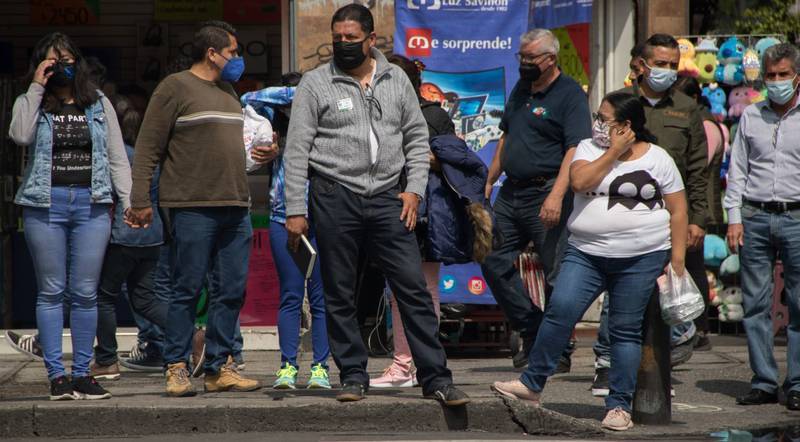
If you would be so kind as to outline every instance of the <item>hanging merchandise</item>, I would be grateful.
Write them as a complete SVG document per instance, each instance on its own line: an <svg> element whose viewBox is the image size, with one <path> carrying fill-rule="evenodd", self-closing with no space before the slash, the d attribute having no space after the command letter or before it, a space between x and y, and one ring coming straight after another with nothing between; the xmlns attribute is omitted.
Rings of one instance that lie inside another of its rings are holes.
<svg viewBox="0 0 800 442"><path fill-rule="evenodd" d="M680 59L678 71L679 75L697 78L699 74L698 66L695 64L694 59L696 54L694 45L687 39L679 39L678 41L680 52Z"/></svg>
<svg viewBox="0 0 800 442"><path fill-rule="evenodd" d="M781 43L780 39L773 37L767 37L761 39L756 43L755 48L757 53L759 57L759 61L763 63L763 56L766 50L770 47Z"/></svg>
<svg viewBox="0 0 800 442"><path fill-rule="evenodd" d="M749 86L740 86L731 90L728 100L728 116L729 118L738 120L747 106L753 103L752 99L756 96L759 96L759 93Z"/></svg>
<svg viewBox="0 0 800 442"><path fill-rule="evenodd" d="M715 81L732 86L740 85L744 79L744 70L742 64L744 53L744 46L737 37L731 37L721 46L717 56L720 64L717 68L715 74Z"/></svg>
<svg viewBox="0 0 800 442"><path fill-rule="evenodd" d="M760 58L756 50L752 48L748 48L744 55L742 64L744 69L745 79L749 82L754 82L760 78L760 73L761 65Z"/></svg>
<svg viewBox="0 0 800 442"><path fill-rule="evenodd" d="M743 298L741 288L737 286L731 286L723 289L712 302L712 305L716 306L718 310L718 317L721 322L739 322L743 320L744 313L742 304Z"/></svg>
<svg viewBox="0 0 800 442"><path fill-rule="evenodd" d="M723 260L729 256L729 252L724 239L717 235L711 234L705 235L704 244L704 261L707 266L717 267L721 264Z"/></svg>
<svg viewBox="0 0 800 442"><path fill-rule="evenodd" d="M523 284L523 287L528 294L532 302L539 310L544 311L545 307L545 287L546 281L544 273L544 268L538 255L532 249L528 249L518 257L518 266Z"/></svg>
<svg viewBox="0 0 800 442"><path fill-rule="evenodd" d="M719 64L717 58L717 54L719 50L716 45L715 40L711 38L707 38L701 40L699 45L695 49L696 54L694 62L698 69L698 79L701 83L705 84L713 82L716 69Z"/></svg>
<svg viewBox="0 0 800 442"><path fill-rule="evenodd" d="M702 95L707 98L711 106L710 112L714 116L715 120L721 123L727 118L726 103L726 98L725 91L716 83L711 83L711 84L703 88Z"/></svg>

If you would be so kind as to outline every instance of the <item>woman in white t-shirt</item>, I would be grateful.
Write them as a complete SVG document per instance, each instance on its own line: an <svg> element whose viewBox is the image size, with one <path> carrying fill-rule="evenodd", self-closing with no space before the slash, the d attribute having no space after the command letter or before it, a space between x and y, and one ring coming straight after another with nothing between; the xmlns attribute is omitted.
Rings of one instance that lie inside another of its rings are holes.
<svg viewBox="0 0 800 442"><path fill-rule="evenodd" d="M572 329L599 294L606 289L610 293L609 325L612 364L609 373L610 392L606 400L607 413L602 426L614 430L626 430L632 427L631 406L640 359L644 312L653 293L656 279L669 261L677 274L683 274L688 224L687 204L680 174L668 153L653 143L654 138L645 127L645 113L639 98L627 93L612 93L605 97L595 117L592 139L583 140L576 149L570 168L570 183L575 195L573 211L567 223L571 234L554 290L530 356L530 364L518 381L494 383L493 389L501 394L538 405L547 378L554 373L561 353L568 343Z"/></svg>

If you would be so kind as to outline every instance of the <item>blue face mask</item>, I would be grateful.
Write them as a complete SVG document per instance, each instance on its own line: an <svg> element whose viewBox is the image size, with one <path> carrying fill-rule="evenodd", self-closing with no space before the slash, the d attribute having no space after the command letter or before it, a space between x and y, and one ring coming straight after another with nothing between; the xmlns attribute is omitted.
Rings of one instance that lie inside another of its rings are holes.
<svg viewBox="0 0 800 442"><path fill-rule="evenodd" d="M655 67L651 67L645 63L650 71L646 78L648 86L655 92L663 92L669 89L674 84L677 79L677 71L675 70Z"/></svg>
<svg viewBox="0 0 800 442"><path fill-rule="evenodd" d="M228 61L227 62L222 70L221 75L221 80L229 82L238 82L245 69L245 63L243 57L237 57L229 59L219 54L224 58Z"/></svg>
<svg viewBox="0 0 800 442"><path fill-rule="evenodd" d="M797 75L791 79L779 81L765 82L768 90L768 96L769 100L779 105L787 104L795 95L796 87L794 81Z"/></svg>

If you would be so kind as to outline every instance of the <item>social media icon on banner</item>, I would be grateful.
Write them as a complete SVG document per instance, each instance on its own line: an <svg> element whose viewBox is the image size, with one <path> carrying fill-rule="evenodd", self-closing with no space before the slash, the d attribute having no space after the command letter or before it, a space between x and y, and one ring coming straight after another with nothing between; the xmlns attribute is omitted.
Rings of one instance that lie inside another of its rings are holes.
<svg viewBox="0 0 800 442"><path fill-rule="evenodd" d="M440 281L440 291L447 293L452 292L456 286L456 282L455 278L450 275L443 275Z"/></svg>
<svg viewBox="0 0 800 442"><path fill-rule="evenodd" d="M441 0L407 0L407 8L411 10L419 10L421 6L429 10L436 10L441 9Z"/></svg>
<svg viewBox="0 0 800 442"><path fill-rule="evenodd" d="M431 57L432 39L432 30L423 28L408 28L406 31L406 54L410 57Z"/></svg>
<svg viewBox="0 0 800 442"><path fill-rule="evenodd" d="M478 296L483 294L486 290L486 284L482 277L471 277L468 283L468 290L474 295Z"/></svg>

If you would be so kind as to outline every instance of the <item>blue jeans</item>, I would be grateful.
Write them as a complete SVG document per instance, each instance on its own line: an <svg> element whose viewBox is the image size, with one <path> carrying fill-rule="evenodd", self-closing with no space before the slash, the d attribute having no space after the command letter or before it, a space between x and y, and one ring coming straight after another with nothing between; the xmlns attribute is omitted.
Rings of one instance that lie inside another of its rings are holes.
<svg viewBox="0 0 800 442"><path fill-rule="evenodd" d="M284 224L272 221L269 228L270 244L273 257L280 281L280 307L278 317L278 330L282 367L287 362L297 368L297 354L299 343L299 337L301 310L305 293L305 280L288 251L286 246L288 235ZM326 327L325 304L319 261L317 259L311 278L308 282L308 295L312 318L313 365L321 364L327 368L327 362L330 352ZM308 237L313 246L317 248L316 242L311 232Z"/></svg>
<svg viewBox="0 0 800 442"><path fill-rule="evenodd" d="M608 310L608 298L606 297L603 302L597 339L592 347L596 356L595 367L610 367L611 354L607 320ZM708 284L705 272L705 267L702 248L695 250L687 250L686 257L686 269L701 292L704 296L704 300L708 301ZM673 347L685 342L699 331L708 332L707 313L703 312L701 316L693 321L688 322L672 327L670 340Z"/></svg>
<svg viewBox="0 0 800 442"><path fill-rule="evenodd" d="M785 391L800 391L800 210L779 214L770 214L746 205L742 209L744 233L744 245L740 250L744 315L744 326L747 336L750 365L754 375L751 380L751 387L771 393L777 392L779 371L773 353L773 328L771 316L774 286L773 271L776 258L780 258L784 266L784 287L789 313L789 324L787 328L787 375L783 385Z"/></svg>
<svg viewBox="0 0 800 442"><path fill-rule="evenodd" d="M569 343L570 336L574 327L594 300L604 289L609 291L609 331L611 342L611 359L613 363L609 372L610 393L606 400L606 409L620 407L630 412L640 360L644 312L653 293L656 279L662 272L669 255L669 251L659 251L628 258L608 258L589 255L570 245L565 253L551 299L529 357L529 365L519 380L530 389L537 392L542 391L548 377L554 373L560 356Z"/></svg>
<svg viewBox="0 0 800 442"><path fill-rule="evenodd" d="M168 303L172 290L172 285L171 276L173 263L171 259L170 245L166 244L161 247L158 264L154 276L154 292L158 300ZM162 358L164 345L164 334L161 328L144 318L134 312L133 315L139 330L138 337L138 341L148 343L148 352ZM236 329L234 337L233 356L236 357L241 355L243 348L243 339L238 318L237 317ZM208 274L207 287L210 283L211 273Z"/></svg>
<svg viewBox="0 0 800 442"><path fill-rule="evenodd" d="M53 187L51 191L51 208L25 207L23 211L26 242L32 257L37 280L38 291L36 313L40 344L43 350L46 369L50 380L66 375L62 357L62 332L64 327L63 300L66 293L70 298L70 323L73 351L72 375L76 377L88 376L93 352L93 346L97 325L97 292L103 261L111 230L111 207L107 204L91 204L90 189L83 187Z"/></svg>
<svg viewBox="0 0 800 442"><path fill-rule="evenodd" d="M209 305L207 329L205 334L206 348L205 373L215 375L233 353L235 329L245 292L252 235L252 228L248 209L241 207L212 207L208 208L171 208L172 227L174 238L171 244L175 260L172 276L173 290L169 302L168 320L165 332L165 364L187 362L190 351L198 298L209 271L213 272L213 277L218 283L219 290L209 290Z"/></svg>

